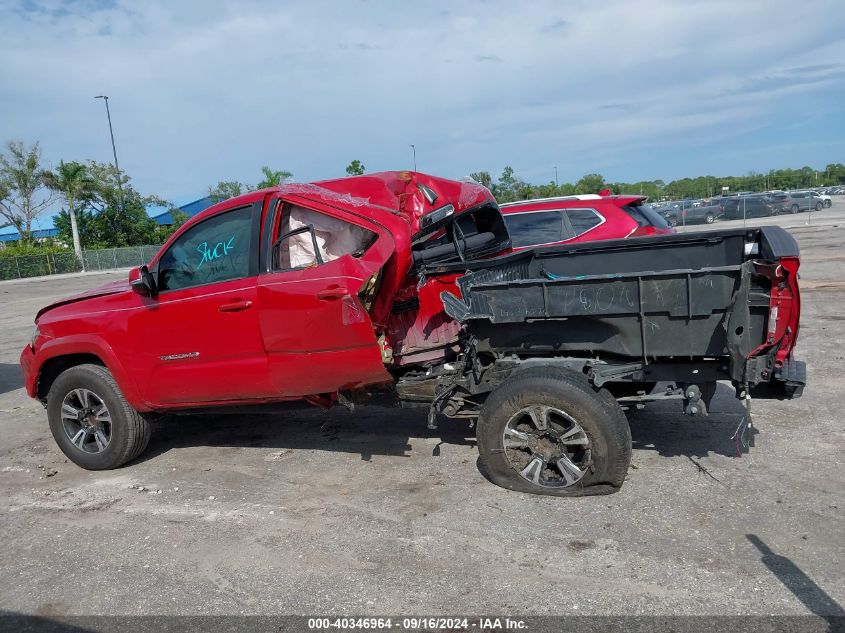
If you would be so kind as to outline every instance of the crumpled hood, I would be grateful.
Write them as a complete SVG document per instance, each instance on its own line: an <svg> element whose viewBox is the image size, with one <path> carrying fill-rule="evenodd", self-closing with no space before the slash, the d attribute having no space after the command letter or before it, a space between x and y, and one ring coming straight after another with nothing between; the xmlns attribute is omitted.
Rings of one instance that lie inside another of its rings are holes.
<svg viewBox="0 0 845 633"><path fill-rule="evenodd" d="M98 287L73 296L61 299L46 306L39 310L36 316L36 321L46 312L60 306L82 301L93 298L115 294L130 290L128 279L122 279L113 281Z"/></svg>

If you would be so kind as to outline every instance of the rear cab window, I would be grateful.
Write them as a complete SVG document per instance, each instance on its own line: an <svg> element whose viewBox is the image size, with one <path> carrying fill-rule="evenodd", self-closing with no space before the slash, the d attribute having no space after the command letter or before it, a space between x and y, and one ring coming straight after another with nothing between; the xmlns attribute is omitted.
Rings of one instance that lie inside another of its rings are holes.
<svg viewBox="0 0 845 633"><path fill-rule="evenodd" d="M295 204L285 204L282 209L277 233L278 237L272 251L272 270L277 271L302 269L316 266L333 261L345 255L360 257L377 239L376 233L341 219Z"/></svg>

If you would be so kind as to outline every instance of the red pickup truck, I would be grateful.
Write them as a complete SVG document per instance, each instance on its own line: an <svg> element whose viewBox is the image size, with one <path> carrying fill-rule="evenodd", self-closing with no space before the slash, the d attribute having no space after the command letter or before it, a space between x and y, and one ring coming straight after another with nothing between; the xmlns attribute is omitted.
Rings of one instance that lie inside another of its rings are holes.
<svg viewBox="0 0 845 633"><path fill-rule="evenodd" d="M413 172L387 172L309 184L289 184L253 192L215 205L180 227L148 265L130 271L129 278L53 304L37 312L35 332L20 356L27 392L45 404L51 431L63 453L88 470L114 468L140 455L149 441L151 420L155 415L235 406L238 410L303 400L321 407L375 400L428 408L432 428L439 413L476 422L482 469L492 482L513 489L560 496L610 492L622 485L630 457L630 433L622 407L666 397L679 398L688 414L705 414L717 380L731 380L739 396L798 397L804 384L804 365L791 356L798 330L797 244L777 227L618 240L511 252L507 229L491 193L476 183L451 181ZM660 393L650 393L657 381L673 383Z"/></svg>

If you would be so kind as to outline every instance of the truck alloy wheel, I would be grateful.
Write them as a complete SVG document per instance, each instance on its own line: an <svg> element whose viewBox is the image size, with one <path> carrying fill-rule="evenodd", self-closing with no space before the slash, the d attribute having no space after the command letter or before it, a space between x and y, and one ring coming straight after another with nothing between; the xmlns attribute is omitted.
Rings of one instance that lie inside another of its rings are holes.
<svg viewBox="0 0 845 633"><path fill-rule="evenodd" d="M705 218L706 224L710 224L714 223L715 219L715 218L712 213L708 213Z"/></svg>
<svg viewBox="0 0 845 633"><path fill-rule="evenodd" d="M85 389L74 389L66 395L62 402L61 411L62 426L66 435L74 446L85 453L99 453L106 449L111 440L112 430L112 422L110 413L102 398L92 391Z"/></svg>
<svg viewBox="0 0 845 633"><path fill-rule="evenodd" d="M100 365L85 364L68 368L57 377L50 388L47 398L47 411L50 429L60 449L73 463L90 470L98 470L115 468L137 457L146 447L150 441L151 427L148 416L133 410L126 400L108 369Z"/></svg>
<svg viewBox="0 0 845 633"><path fill-rule="evenodd" d="M568 487L580 481L586 473L591 461L590 440L583 428L568 414L559 409L542 405L531 405L520 410L507 422L503 435L503 443L508 461L525 479L537 485L553 487Z"/></svg>
<svg viewBox="0 0 845 633"><path fill-rule="evenodd" d="M595 391L583 375L554 366L543 366L515 372L489 395L481 410L477 427L480 471L491 482L508 489L537 494L560 496L577 496L612 493L622 486L631 457L631 439L627 419L613 396L605 389Z"/></svg>

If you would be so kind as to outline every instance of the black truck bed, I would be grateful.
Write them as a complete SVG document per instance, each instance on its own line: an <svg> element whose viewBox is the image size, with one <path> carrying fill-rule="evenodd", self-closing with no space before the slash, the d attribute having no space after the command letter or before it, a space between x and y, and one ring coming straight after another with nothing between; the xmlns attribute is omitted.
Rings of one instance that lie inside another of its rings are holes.
<svg viewBox="0 0 845 633"><path fill-rule="evenodd" d="M625 362L638 361L644 366L683 359L717 361L725 368L723 378L752 386L770 374L749 361L749 355L767 341L771 279L757 271L762 263L777 263L781 257L798 257L798 245L790 234L779 227L761 227L576 244L523 251L491 260L435 267L428 274L468 271L458 281L463 299L444 292L442 297L447 314L464 324L482 350L515 355L584 355ZM803 364L792 365L793 381L803 382Z"/></svg>

